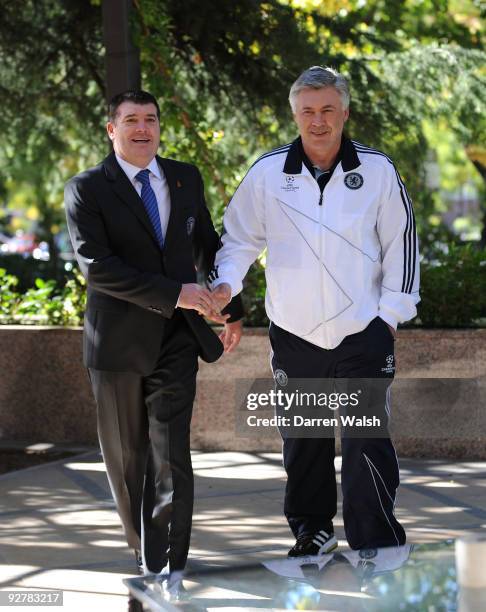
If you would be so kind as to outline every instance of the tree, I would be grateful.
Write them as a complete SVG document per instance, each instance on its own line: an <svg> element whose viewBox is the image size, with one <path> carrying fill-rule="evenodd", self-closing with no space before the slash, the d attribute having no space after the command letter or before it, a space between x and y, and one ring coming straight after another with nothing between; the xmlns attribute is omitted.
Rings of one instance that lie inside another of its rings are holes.
<svg viewBox="0 0 486 612"><path fill-rule="evenodd" d="M143 85L159 97L162 113L162 141L165 154L197 163L204 173L210 202L217 218L252 160L263 151L293 139L295 132L287 100L289 86L302 69L316 63L333 65L351 78L353 100L349 131L357 139L387 151L396 161L413 193L422 195L417 207L418 216L429 207L422 170L427 147L421 120L446 115L451 125L463 136L462 141L480 169L483 157L476 152L485 131L478 107L484 92L484 75L479 69L485 58L478 27L482 15L478 1L436 0L389 2L382 0L330 0L320 3L303 0L253 0L198 2L194 0L134 0L133 31L141 53ZM40 227L47 237L62 221L62 182L80 169L99 160L108 149L102 137L105 95L100 0L28 0L19 4L4 1L0 15L0 91L7 102L0 117L3 139L0 145L0 191L29 183L37 201Z"/></svg>
<svg viewBox="0 0 486 612"><path fill-rule="evenodd" d="M156 0L136 0L138 37L145 80L163 98L165 131L163 140L169 152L197 161L205 170L209 185L219 184L218 193L212 192L213 200L227 200L249 159L259 152L287 141L295 135L287 100L289 85L303 68L316 63L331 64L350 77L353 99L349 131L355 137L386 151L395 159L413 193L426 194L424 163L428 147L422 125L422 120L440 115L457 118L453 125L466 131L478 130L479 105L484 92L484 80L479 69L485 57L476 25L480 12L473 2L458 4L452 0L434 0L395 2L350 0L343 2L268 1L246 0L230 4L223 0L201 4L191 0L167 2L164 18L160 18L160 3ZM423 197L424 208L430 207L431 198ZM469 116L460 109L476 109ZM478 143L484 129L475 137Z"/></svg>
<svg viewBox="0 0 486 612"><path fill-rule="evenodd" d="M27 201L25 205L36 205L39 236L50 245L52 272L55 276L57 253L54 236L63 224L62 195L63 183L69 175L77 172L88 159L97 160L105 146L100 137L104 87L100 13L99 7L89 2L44 0L37 2L27 0L21 3L3 2L0 14L0 94L7 103L3 105L0 122L3 138L0 144L0 184L10 184L10 191L28 185L26 192L33 201Z"/></svg>

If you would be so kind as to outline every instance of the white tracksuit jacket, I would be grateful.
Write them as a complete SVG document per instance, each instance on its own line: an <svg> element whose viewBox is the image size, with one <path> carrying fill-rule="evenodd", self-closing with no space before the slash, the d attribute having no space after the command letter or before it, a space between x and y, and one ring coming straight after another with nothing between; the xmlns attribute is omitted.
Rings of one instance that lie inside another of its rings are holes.
<svg viewBox="0 0 486 612"><path fill-rule="evenodd" d="M235 193L225 213L222 241L209 282L213 288L224 282L229 283L233 296L242 291L242 282L250 266L266 247L266 311L270 320L280 327L322 348L333 349L348 335L361 331L378 315L393 327L414 317L419 299L418 243L412 206L404 185L392 161L383 153L347 139L343 140L342 156L321 196L319 185L303 161L302 146L298 140L261 156L250 169Z"/></svg>

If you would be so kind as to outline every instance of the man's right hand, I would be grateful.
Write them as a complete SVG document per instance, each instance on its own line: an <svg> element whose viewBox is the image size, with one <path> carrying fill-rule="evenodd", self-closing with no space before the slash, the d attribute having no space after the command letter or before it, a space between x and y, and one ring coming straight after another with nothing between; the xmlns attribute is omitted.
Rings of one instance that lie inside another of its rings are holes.
<svg viewBox="0 0 486 612"><path fill-rule="evenodd" d="M209 290L195 283L183 284L179 296L177 306L186 309L193 309L205 316L212 318L220 314L221 309L218 302Z"/></svg>
<svg viewBox="0 0 486 612"><path fill-rule="evenodd" d="M177 308L186 308L190 310L195 310L200 314L217 323L225 324L230 315L222 315L218 301L214 298L212 293L206 287L202 287L196 283L185 283L182 287L177 304Z"/></svg>

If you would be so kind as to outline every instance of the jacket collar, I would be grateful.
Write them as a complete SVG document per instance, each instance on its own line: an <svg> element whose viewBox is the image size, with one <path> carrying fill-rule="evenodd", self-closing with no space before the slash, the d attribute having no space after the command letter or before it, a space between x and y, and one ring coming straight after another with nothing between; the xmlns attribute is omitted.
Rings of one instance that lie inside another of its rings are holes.
<svg viewBox="0 0 486 612"><path fill-rule="evenodd" d="M142 169L126 161L119 156L115 154L116 159L118 164L122 169L128 177L132 183L135 181L138 174ZM156 157L155 156L145 168L149 170L157 179L162 180L161 169Z"/></svg>
<svg viewBox="0 0 486 612"><path fill-rule="evenodd" d="M141 200L133 185L117 161L115 153L111 152L103 162L106 177L113 185L113 189L117 195L132 211L152 237L156 244L158 244L155 232ZM158 166L164 174L168 184L170 199L170 212L166 235L164 237L164 251L172 240L174 226L177 224L177 215L182 213L185 206L183 183L179 175L179 165L169 159L156 156Z"/></svg>
<svg viewBox="0 0 486 612"><path fill-rule="evenodd" d="M301 174L303 165L308 165L304 162L308 159L303 150L301 138L300 136L292 142L285 161L283 172L287 174ZM338 156L340 159L342 166L344 172L348 172L357 168L361 163L353 143L343 134L341 146ZM310 170L312 177L314 172Z"/></svg>
<svg viewBox="0 0 486 612"><path fill-rule="evenodd" d="M125 167L123 170L114 151L112 151L102 162L107 179L112 182L119 180L122 176L129 177L129 182L134 178L139 169L125 161ZM159 178L161 178L161 169L164 166L162 158L156 155L154 159L147 167L150 170ZM154 165L154 161L156 161L157 169Z"/></svg>
<svg viewBox="0 0 486 612"><path fill-rule="evenodd" d="M115 153L112 151L103 162L103 166L107 180L112 183L112 189L121 201L127 205L149 233L158 246L158 241L153 227L141 200L134 186L117 161Z"/></svg>

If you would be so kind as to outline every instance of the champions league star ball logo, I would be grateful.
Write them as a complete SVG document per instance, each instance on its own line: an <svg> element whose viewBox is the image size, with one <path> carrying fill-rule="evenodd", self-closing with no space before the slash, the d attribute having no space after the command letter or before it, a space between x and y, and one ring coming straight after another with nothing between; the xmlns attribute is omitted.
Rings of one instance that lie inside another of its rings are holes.
<svg viewBox="0 0 486 612"><path fill-rule="evenodd" d="M299 190L299 186L295 184L295 176L289 175L285 177L285 181L284 185L281 186L281 189L287 192L294 192L298 190Z"/></svg>
<svg viewBox="0 0 486 612"><path fill-rule="evenodd" d="M381 371L385 373L386 374L393 374L395 369L394 364L394 356L395 355L391 354L385 358L385 367L381 368Z"/></svg>
<svg viewBox="0 0 486 612"><path fill-rule="evenodd" d="M344 182L345 186L352 190L356 190L362 187L364 180L361 174L354 172L347 174L344 178Z"/></svg>
<svg viewBox="0 0 486 612"><path fill-rule="evenodd" d="M195 218L191 216L187 219L186 224L187 236L191 235L195 225Z"/></svg>
<svg viewBox="0 0 486 612"><path fill-rule="evenodd" d="M288 378L286 373L281 369L276 369L274 373L274 377L277 384L283 387L285 387L288 383Z"/></svg>

